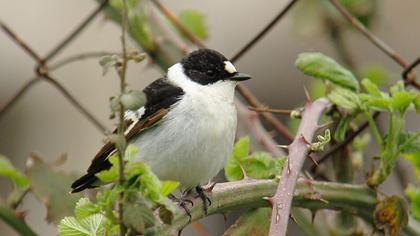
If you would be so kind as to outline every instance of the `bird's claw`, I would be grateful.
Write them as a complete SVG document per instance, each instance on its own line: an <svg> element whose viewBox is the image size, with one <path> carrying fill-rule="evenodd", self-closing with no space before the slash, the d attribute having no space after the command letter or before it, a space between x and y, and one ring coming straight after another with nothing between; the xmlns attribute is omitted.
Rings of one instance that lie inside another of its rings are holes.
<svg viewBox="0 0 420 236"><path fill-rule="evenodd" d="M200 186L197 186L196 189L196 191L198 195L203 202L203 206L205 215L209 214L208 213L208 206L211 206L212 203L210 197L209 197L206 192L208 192Z"/></svg>

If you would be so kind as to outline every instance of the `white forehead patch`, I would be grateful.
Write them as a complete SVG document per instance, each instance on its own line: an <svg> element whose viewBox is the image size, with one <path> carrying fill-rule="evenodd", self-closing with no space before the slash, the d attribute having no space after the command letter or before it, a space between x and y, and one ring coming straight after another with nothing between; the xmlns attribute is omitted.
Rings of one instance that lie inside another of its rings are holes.
<svg viewBox="0 0 420 236"><path fill-rule="evenodd" d="M229 61L224 61L225 65L224 69L231 74L236 73L237 71L233 64Z"/></svg>

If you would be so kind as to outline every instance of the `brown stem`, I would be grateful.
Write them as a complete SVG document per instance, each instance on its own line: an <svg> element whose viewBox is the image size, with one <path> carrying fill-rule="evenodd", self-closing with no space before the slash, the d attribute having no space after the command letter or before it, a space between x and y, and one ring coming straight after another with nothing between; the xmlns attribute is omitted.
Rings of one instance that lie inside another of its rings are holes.
<svg viewBox="0 0 420 236"><path fill-rule="evenodd" d="M238 116L241 122L248 128L250 132L261 146L266 150L270 152L273 156L278 157L283 156L284 152L278 148L277 144L270 135L265 129L258 118L258 114L252 111L249 111L246 106L237 99L236 99L235 103L238 111Z"/></svg>
<svg viewBox="0 0 420 236"><path fill-rule="evenodd" d="M266 112L280 114L286 115L290 115L293 111L294 110L279 109L275 109L264 107L250 107L252 106L248 107L250 110L258 112Z"/></svg>
<svg viewBox="0 0 420 236"><path fill-rule="evenodd" d="M173 12L159 1L157 0L152 0L152 3L170 20L175 26L187 39L200 48L206 48L206 45L193 34L184 26Z"/></svg>
<svg viewBox="0 0 420 236"><path fill-rule="evenodd" d="M281 178L275 194L270 200L273 206L269 236L282 236L286 235L287 226L294 192L299 174L305 160L310 149L310 143L315 133L320 128L317 123L323 112L331 103L325 98L321 98L313 102L307 102L302 113L302 119L296 137L290 145L289 148L289 156L284 165Z"/></svg>
<svg viewBox="0 0 420 236"><path fill-rule="evenodd" d="M398 53L370 31L355 17L337 0L329 0L332 4L351 24L364 35L378 48L391 58L396 62L403 68L408 68L409 66L408 62ZM416 81L416 77L415 73L410 73L403 77L405 81L408 81L408 84L412 85L418 89L420 89L420 85Z"/></svg>
<svg viewBox="0 0 420 236"><path fill-rule="evenodd" d="M30 55L33 59L39 63L43 62L42 61L42 60L38 53L37 53L21 38L11 29L4 23L0 20L0 26L5 33L12 39L12 41L19 45L24 51Z"/></svg>

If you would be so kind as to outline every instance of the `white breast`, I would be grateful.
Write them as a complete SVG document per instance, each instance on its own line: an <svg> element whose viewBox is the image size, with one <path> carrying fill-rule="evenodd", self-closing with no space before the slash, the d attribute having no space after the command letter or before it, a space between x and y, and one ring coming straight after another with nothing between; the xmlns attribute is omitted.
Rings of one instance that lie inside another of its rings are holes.
<svg viewBox="0 0 420 236"><path fill-rule="evenodd" d="M169 69L168 79L183 89L185 93L182 98L170 111L159 126L141 135L135 142L139 149L139 153L137 159L145 161L162 180L168 179L179 181L183 187L193 187L205 183L215 176L223 167L232 150L237 124L237 116L233 101L236 82L224 81L218 82L211 85L203 86L191 81L183 75L181 65L177 64Z"/></svg>

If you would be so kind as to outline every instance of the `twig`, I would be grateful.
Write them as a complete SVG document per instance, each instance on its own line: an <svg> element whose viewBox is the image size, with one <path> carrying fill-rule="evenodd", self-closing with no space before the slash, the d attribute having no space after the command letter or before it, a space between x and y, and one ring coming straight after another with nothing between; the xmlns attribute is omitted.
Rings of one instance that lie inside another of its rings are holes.
<svg viewBox="0 0 420 236"><path fill-rule="evenodd" d="M22 39L12 30L4 23L0 20L0 26L5 33L12 39L12 41L19 45L26 53L30 55L33 59L39 63L43 62L42 61L41 57Z"/></svg>
<svg viewBox="0 0 420 236"><path fill-rule="evenodd" d="M289 156L284 165L281 178L275 195L270 199L273 206L270 229L269 235L276 236L282 236L286 235L287 226L294 192L299 174L310 148L308 144L312 139L319 126L317 123L323 112L330 104L330 102L324 98L320 98L314 102L309 102L306 104L302 113L302 119L296 137L289 147Z"/></svg>
<svg viewBox="0 0 420 236"><path fill-rule="evenodd" d="M82 114L97 128L103 133L107 130L105 125L104 125L89 112L74 96L70 94L70 92L61 85L57 80L52 78L50 75L46 74L47 75L43 75L44 80L45 80L55 87L78 111Z"/></svg>
<svg viewBox="0 0 420 236"><path fill-rule="evenodd" d="M101 52L88 52L72 55L62 59L49 66L49 71L52 71L57 69L68 64L78 61L86 59L102 57L102 56L118 54L120 53L112 52L107 52L103 51Z"/></svg>
<svg viewBox="0 0 420 236"><path fill-rule="evenodd" d="M405 69L409 67L407 61L393 49L371 32L356 18L337 0L329 0L332 4L352 25L364 35L376 46L382 51L396 62ZM420 85L416 81L416 77L415 73L411 73L402 78L406 81L408 81L408 84L415 86L418 89L420 89Z"/></svg>
<svg viewBox="0 0 420 236"><path fill-rule="evenodd" d="M200 48L206 48L206 47L202 41L200 40L193 34L184 26L182 24L175 14L168 8L159 1L157 0L152 0L152 3L168 18L183 35L188 38L189 41L196 45Z"/></svg>
<svg viewBox="0 0 420 236"><path fill-rule="evenodd" d="M405 68L403 72L402 73L402 78L405 80L409 81L409 83L411 83L418 89L420 89L420 85L417 81L413 80L410 80L410 78L408 78L410 73L414 68L420 64L420 57L415 60L415 61Z"/></svg>
<svg viewBox="0 0 420 236"><path fill-rule="evenodd" d="M122 65L118 69L120 80L120 95L124 94L126 90L126 74L128 59L127 55L126 40L126 33L129 28L128 21L128 15L127 0L123 0L122 22L121 26L122 30L121 36L122 58ZM125 226L123 218L124 214L124 198L125 194L123 190L119 193L118 206L119 224L120 232L120 236L125 236L127 231L127 227ZM125 146L117 151L119 151L118 159L119 161L119 174L118 183L121 187L125 181L124 167L125 168L124 158L125 154ZM119 123L118 130L118 134L125 138L124 134L125 130L125 118L124 120L125 109L124 105L120 101Z"/></svg>
<svg viewBox="0 0 420 236"><path fill-rule="evenodd" d="M251 40L233 56L231 59L232 62L236 62L238 60L254 46L258 43L260 39L267 34L286 13L291 9L294 4L298 2L298 0L291 0L266 26Z"/></svg>
<svg viewBox="0 0 420 236"><path fill-rule="evenodd" d="M249 106L248 108L253 111L260 112L267 112L279 114L286 115L290 115L293 111L294 110L279 109L275 109L264 107L253 107Z"/></svg>
<svg viewBox="0 0 420 236"><path fill-rule="evenodd" d="M0 108L0 118L19 100L25 93L26 91L38 82L41 80L37 77L34 78L32 78L25 83L4 105Z"/></svg>
<svg viewBox="0 0 420 236"><path fill-rule="evenodd" d="M352 213L361 216L366 222L373 223L373 212L377 201L375 192L365 186L348 184L326 182L312 181L305 179L299 179L293 199L293 206L307 208L312 210L327 209L340 210ZM191 216L191 220L195 221L213 214L223 213L235 209L248 209L262 207L268 207L269 203L262 198L268 196L272 196L275 192L277 184L277 180L255 180L249 179L236 182L231 182L216 184L212 192L212 203L208 209L208 215L204 214L203 206L201 201L196 201L190 210ZM166 225L159 231L160 235L171 235L176 233L190 223L190 219L185 211L181 210L175 215L172 225ZM413 235L420 235L420 229L416 224L416 220L410 219L408 225L403 231ZM325 201L312 197L315 193L320 196Z"/></svg>
<svg viewBox="0 0 420 236"><path fill-rule="evenodd" d="M287 140L292 141L294 137L293 136L290 132L273 114L269 113L261 113L260 115L270 124L273 126L276 131L284 136ZM263 106L261 102L244 86L238 85L237 90L247 102L249 104L254 107L261 107Z"/></svg>
<svg viewBox="0 0 420 236"><path fill-rule="evenodd" d="M55 47L42 59L44 63L48 61L54 57L55 56L71 42L97 15L105 8L108 3L108 0L103 0L101 4L90 14L88 16L81 24L77 26L73 32L69 34L66 38Z"/></svg>
<svg viewBox="0 0 420 236"><path fill-rule="evenodd" d="M250 133L252 133L254 137L262 147L266 150L270 152L273 156L278 157L283 156L284 154L283 150L279 149L276 143L267 131L266 131L258 118L258 116L255 112L249 111L245 105L236 98L235 103L237 108L239 120L249 129Z"/></svg>
<svg viewBox="0 0 420 236"><path fill-rule="evenodd" d="M30 236L37 236L37 234L21 219L17 216L17 214L10 209L6 207L0 205L0 219L1 219L10 226L17 232L21 235Z"/></svg>

